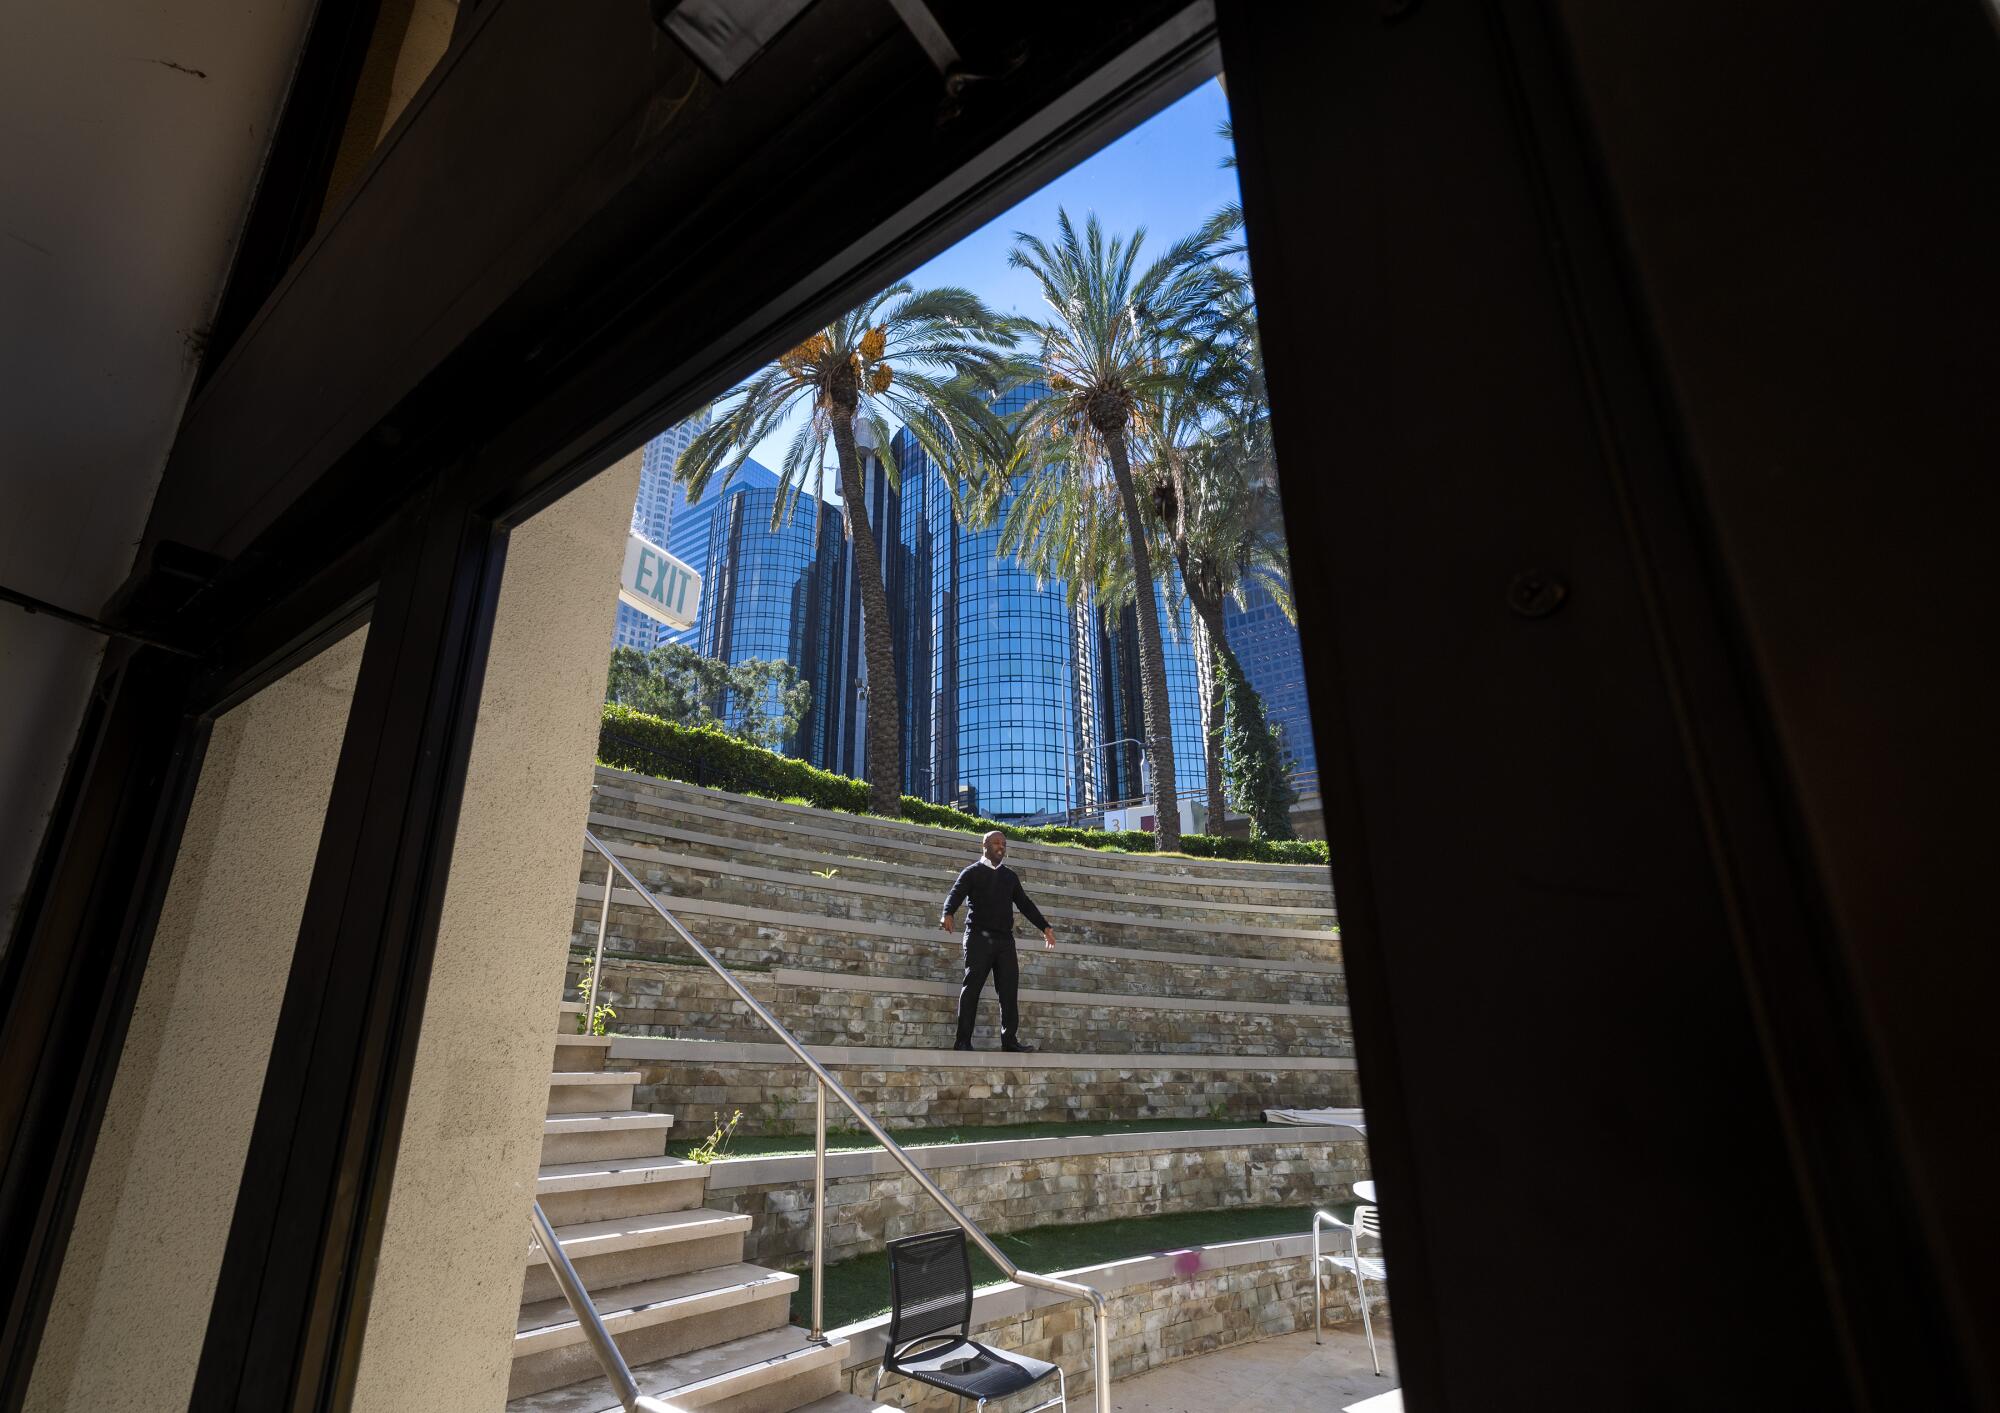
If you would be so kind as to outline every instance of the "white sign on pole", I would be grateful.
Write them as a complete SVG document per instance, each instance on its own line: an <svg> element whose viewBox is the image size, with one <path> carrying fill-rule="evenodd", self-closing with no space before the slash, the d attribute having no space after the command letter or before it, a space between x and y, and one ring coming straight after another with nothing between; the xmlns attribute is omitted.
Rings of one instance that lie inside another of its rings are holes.
<svg viewBox="0 0 2000 1413"><path fill-rule="evenodd" d="M663 549L634 533L628 535L618 594L620 601L672 628L688 628L696 621L700 607L702 576Z"/></svg>

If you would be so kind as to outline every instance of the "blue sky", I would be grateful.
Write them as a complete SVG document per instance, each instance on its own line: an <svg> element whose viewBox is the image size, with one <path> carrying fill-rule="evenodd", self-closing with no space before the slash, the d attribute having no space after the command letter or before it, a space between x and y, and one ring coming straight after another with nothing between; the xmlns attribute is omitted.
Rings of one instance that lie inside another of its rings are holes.
<svg viewBox="0 0 2000 1413"><path fill-rule="evenodd" d="M1220 166L1230 147L1217 131L1228 115L1220 85L1211 80L917 269L908 278L919 286L962 285L1004 313L1035 314L1041 303L1032 278L1008 266L1007 256L1017 230L1051 236L1059 208L1066 208L1075 222L1093 210L1110 233L1128 235L1141 225L1147 230L1146 249L1157 252L1204 221L1218 208L1237 199L1235 172ZM752 451L755 459L775 469L781 462L793 428L789 425L773 432Z"/></svg>

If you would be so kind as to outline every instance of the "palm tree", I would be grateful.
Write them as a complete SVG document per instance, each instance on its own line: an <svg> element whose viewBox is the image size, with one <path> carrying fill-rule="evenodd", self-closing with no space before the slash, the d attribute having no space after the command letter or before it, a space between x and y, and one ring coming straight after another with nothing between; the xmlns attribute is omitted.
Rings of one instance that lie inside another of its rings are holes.
<svg viewBox="0 0 2000 1413"><path fill-rule="evenodd" d="M1230 692L1248 690L1248 681L1226 638L1225 599L1243 600L1246 587L1259 586L1292 619L1287 554L1266 415L1260 392L1229 400L1226 418L1190 426L1181 406L1170 406L1152 420L1156 438L1140 477L1149 489L1151 517L1165 552L1175 563L1204 637L1209 658L1206 744L1210 819L1223 818L1223 740L1225 711L1242 707L1225 701ZM1242 385L1249 381L1239 361L1246 351L1238 347L1212 360L1202 380L1212 387L1218 375ZM1290 837L1288 819L1253 818L1253 828L1263 836Z"/></svg>
<svg viewBox="0 0 2000 1413"><path fill-rule="evenodd" d="M1222 744L1227 684L1248 682L1227 643L1224 600L1242 601L1245 587L1261 586L1291 619L1287 554L1254 303L1246 280L1226 291L1200 323L1199 336L1182 344L1183 373L1146 417L1147 436L1137 477L1149 494L1150 518L1163 552L1174 561L1207 644L1206 756L1210 818L1220 820L1223 806ZM1224 257L1241 254L1241 246L1226 243L1240 233L1241 213L1232 207L1219 211L1204 230Z"/></svg>
<svg viewBox="0 0 2000 1413"><path fill-rule="evenodd" d="M695 501L720 469L725 483L747 461L750 449L799 410L805 411L784 458L773 516L774 526L790 515L807 484L823 504L827 447L833 449L847 535L852 545L862 600L864 649L869 690L866 755L871 811L892 817L899 813L902 794L900 696L889 610L878 544L868 519L857 425L865 426L892 482L899 476L891 454L892 417L905 426L953 481L978 479L1007 458L1007 428L993 408L1004 366L1001 351L1010 341L1007 323L964 288L917 290L900 282L841 316L788 351L725 398L682 455L675 472Z"/></svg>
<svg viewBox="0 0 2000 1413"><path fill-rule="evenodd" d="M1132 466L1133 449L1148 436L1147 411L1186 380L1188 365L1169 356L1176 345L1189 338L1233 286L1235 277L1214 261L1215 234L1207 228L1176 243L1143 270L1137 266L1145 232L1107 239L1093 214L1080 235L1065 210L1059 210L1054 241L1019 232L1008 260L1038 280L1047 308L1039 319L1019 321L1018 329L1034 351L1014 362L1016 381L1042 385L1016 419L1014 451L1006 475L1070 483L1064 494L1090 518L1077 529L1079 553L1098 553L1106 523L1105 514L1115 497L1136 608L1145 739L1152 764L1157 848L1178 850L1180 835L1171 728L1154 564Z"/></svg>

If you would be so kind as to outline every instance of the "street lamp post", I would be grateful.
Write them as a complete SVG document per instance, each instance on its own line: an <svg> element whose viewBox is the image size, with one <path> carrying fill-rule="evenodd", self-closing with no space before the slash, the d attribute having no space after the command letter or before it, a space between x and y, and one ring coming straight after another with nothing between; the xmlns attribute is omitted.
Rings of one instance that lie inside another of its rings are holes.
<svg viewBox="0 0 2000 1413"><path fill-rule="evenodd" d="M1142 799L1146 791L1146 779L1148 770L1146 744L1142 739L1128 737L1115 740L1101 744L1097 749L1104 751L1126 744L1135 744L1139 748L1140 760L1140 771L1139 794Z"/></svg>

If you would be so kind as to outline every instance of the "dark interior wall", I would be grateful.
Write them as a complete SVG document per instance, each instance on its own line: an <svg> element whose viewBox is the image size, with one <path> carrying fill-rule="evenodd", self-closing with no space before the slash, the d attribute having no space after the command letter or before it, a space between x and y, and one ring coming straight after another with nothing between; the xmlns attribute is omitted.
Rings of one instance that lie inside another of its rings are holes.
<svg viewBox="0 0 2000 1413"><path fill-rule="evenodd" d="M1993 959L1971 954L1987 842L1972 781L1992 781L1991 556L1977 557L1999 424L1984 415L1978 337L1994 323L1991 15L1974 3L1863 17L1806 5L1550 5L1498 2L1220 8L1236 125L1361 1063L1375 1157L1391 1209L1399 1347L1411 1407L1489 1410L1531 1406L1627 1408L1982 1408L1976 1336L1994 1322L1941 1262L1988 1270L1987 1168L1966 1114L1990 1113L1992 1069L1976 1052ZM1532 1322L1507 1310L1540 1312L1558 1346L1545 1384L1516 1381Z"/></svg>
<svg viewBox="0 0 2000 1413"><path fill-rule="evenodd" d="M1992 1217L1997 1168L1976 1133L2000 1108L1992 1009L2000 984L1991 913L2000 704L2000 582L1992 536L2000 516L1995 320L2000 298L2000 38L1993 9L1978 0L1888 5L1767 3L1561 7L1583 99L1645 304L1768 708L1775 752L1796 788L1798 840L1823 886L1828 934L1850 973L1893 1103L1893 1126L1875 1141L1905 1145L1919 1209L1951 1285L1962 1332L1993 1398L2000 1226Z"/></svg>

